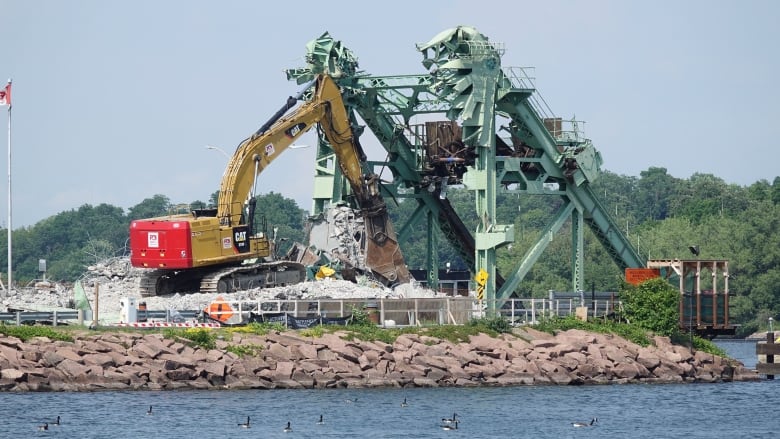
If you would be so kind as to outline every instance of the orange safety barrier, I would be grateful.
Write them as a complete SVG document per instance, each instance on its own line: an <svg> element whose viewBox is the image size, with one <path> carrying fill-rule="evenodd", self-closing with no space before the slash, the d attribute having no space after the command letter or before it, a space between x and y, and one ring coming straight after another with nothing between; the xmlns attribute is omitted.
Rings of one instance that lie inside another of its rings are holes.
<svg viewBox="0 0 780 439"><path fill-rule="evenodd" d="M218 296L215 300L208 305L204 310L211 318L218 320L222 322L227 322L233 315L233 310L229 303L224 300L223 296Z"/></svg>

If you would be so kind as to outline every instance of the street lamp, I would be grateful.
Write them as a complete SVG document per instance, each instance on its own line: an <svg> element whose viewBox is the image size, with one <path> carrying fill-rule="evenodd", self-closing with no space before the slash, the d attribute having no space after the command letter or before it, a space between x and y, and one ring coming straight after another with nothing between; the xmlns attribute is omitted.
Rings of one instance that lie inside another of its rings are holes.
<svg viewBox="0 0 780 439"><path fill-rule="evenodd" d="M229 161L231 157L231 156L226 153L225 151L218 147L210 145L206 145L205 148L208 149L217 151L224 155Z"/></svg>

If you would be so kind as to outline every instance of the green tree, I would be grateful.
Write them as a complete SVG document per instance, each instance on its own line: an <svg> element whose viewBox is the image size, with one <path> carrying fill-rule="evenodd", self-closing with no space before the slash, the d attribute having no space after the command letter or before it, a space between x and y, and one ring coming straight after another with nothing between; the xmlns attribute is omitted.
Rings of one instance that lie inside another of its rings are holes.
<svg viewBox="0 0 780 439"><path fill-rule="evenodd" d="M217 190L210 195L209 200L209 205L212 206L216 207L218 204L219 194L219 190Z"/></svg>
<svg viewBox="0 0 780 439"><path fill-rule="evenodd" d="M15 279L20 283L28 282L41 276L38 270L38 261L44 258L47 262L47 277L56 280L73 280L82 274L86 266L94 263L96 257L108 257L123 254L128 234L128 222L121 208L104 204L96 206L85 204L77 209L63 212L45 219L32 226L15 230L13 236L13 250ZM1 255L3 263L7 263L7 255Z"/></svg>
<svg viewBox="0 0 780 439"><path fill-rule="evenodd" d="M128 214L128 219L131 220L151 218L167 215L172 205L170 199L164 195L158 194L150 198L146 198L140 203L130 208Z"/></svg>
<svg viewBox="0 0 780 439"><path fill-rule="evenodd" d="M669 215L669 204L676 187L677 180L668 174L666 168L660 167L652 167L647 170L640 172L640 180L638 181L636 199L639 202L637 206L640 220L645 219L663 220Z"/></svg>
<svg viewBox="0 0 780 439"><path fill-rule="evenodd" d="M780 176L774 178L771 188L771 198L772 202L776 205L780 204Z"/></svg>
<svg viewBox="0 0 780 439"><path fill-rule="evenodd" d="M644 282L637 286L627 285L621 293L621 298L623 305L625 318L632 324L637 325L660 335L671 336L679 332L679 292L664 279L656 278Z"/></svg>
<svg viewBox="0 0 780 439"><path fill-rule="evenodd" d="M301 209L293 199L287 198L278 193L272 192L256 196L255 222L259 225L264 223L268 225L266 232L273 238L278 238L279 242L278 255L282 255L289 249L293 242L299 242L304 243L305 239L304 220L306 213L303 209ZM277 231L275 237L273 234L275 227Z"/></svg>

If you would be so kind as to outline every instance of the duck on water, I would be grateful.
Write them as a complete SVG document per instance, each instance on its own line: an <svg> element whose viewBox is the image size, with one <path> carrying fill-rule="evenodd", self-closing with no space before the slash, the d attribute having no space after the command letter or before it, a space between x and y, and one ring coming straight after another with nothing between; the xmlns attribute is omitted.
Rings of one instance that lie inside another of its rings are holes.
<svg viewBox="0 0 780 439"><path fill-rule="evenodd" d="M598 419L593 417L589 423L581 422L573 422L572 425L574 427L587 427L594 426Z"/></svg>

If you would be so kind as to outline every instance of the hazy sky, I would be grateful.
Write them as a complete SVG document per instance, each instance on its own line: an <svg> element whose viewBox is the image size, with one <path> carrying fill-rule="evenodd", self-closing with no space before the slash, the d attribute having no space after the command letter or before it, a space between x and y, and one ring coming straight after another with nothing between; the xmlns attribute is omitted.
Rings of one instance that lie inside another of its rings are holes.
<svg viewBox="0 0 780 439"><path fill-rule="evenodd" d="M475 1L311 2L211 1L72 1L0 0L0 81L13 77L13 228L29 226L49 216L87 204L109 203L126 209L158 193L176 202L206 201L217 188L227 160L220 152L204 148L213 144L228 152L272 115L299 86L286 80L283 69L304 66L305 44L327 30L357 54L362 70L375 75L425 74L415 45L459 24L473 26L493 41L505 44L504 66L534 66L538 90L558 116L586 121L585 132L602 154L605 170L632 177L652 166L665 167L674 177L687 178L694 173L710 173L742 186L780 175L773 128L780 118L779 1ZM276 191L309 209L315 148L286 151L260 178L261 193ZM0 150L6 151L7 112L0 108ZM0 186L2 224L7 225L7 177ZM1 173L7 173L7 153L0 154Z"/></svg>

